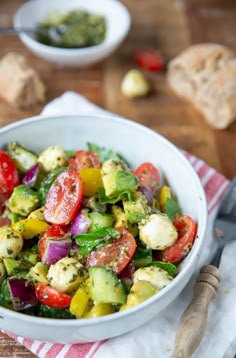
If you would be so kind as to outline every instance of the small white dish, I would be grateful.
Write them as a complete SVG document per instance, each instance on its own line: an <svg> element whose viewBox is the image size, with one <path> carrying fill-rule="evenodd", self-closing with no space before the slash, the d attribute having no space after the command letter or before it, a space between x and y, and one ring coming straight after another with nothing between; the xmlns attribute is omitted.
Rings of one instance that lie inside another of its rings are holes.
<svg viewBox="0 0 236 358"><path fill-rule="evenodd" d="M103 15L106 19L107 27L105 40L100 45L85 48L71 49L59 48L45 45L35 40L33 36L22 32L19 36L23 43L34 53L45 60L64 66L83 67L91 65L104 59L117 49L126 36L129 30L131 21L129 13L125 6L121 2L114 0L49 0L31 0L21 6L15 15L13 23L15 28L34 28L50 14L54 11L67 12L74 9L82 9L89 12Z"/></svg>

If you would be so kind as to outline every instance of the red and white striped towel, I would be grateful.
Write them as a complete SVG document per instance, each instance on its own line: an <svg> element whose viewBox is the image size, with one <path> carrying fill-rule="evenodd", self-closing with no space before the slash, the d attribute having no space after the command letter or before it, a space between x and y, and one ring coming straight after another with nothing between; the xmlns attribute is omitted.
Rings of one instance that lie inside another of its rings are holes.
<svg viewBox="0 0 236 358"><path fill-rule="evenodd" d="M149 358L154 355L158 358L168 358L173 347L176 328L180 317L184 309L189 302L191 298L192 287L195 281L194 276L178 298L172 304L149 323L133 331L121 336L108 340L95 343L79 344L72 345L56 343L45 343L31 340L8 334L26 347L39 358L119 358L123 357L128 358ZM225 350L234 337L236 330L236 305L234 304L236 295L236 280L230 272L236 272L236 265L234 258L232 246L236 246L233 242L230 248L226 248L222 259L221 271L223 275L223 281L217 297L210 307L208 327L201 345L193 357L210 358L208 357L222 358ZM203 161L188 153L184 152L186 157L199 175L207 197L209 219L205 245L199 262L197 272L200 266L208 262L216 247L212 233L212 224L219 204L229 185L229 181L222 175L218 173ZM102 112L102 110L75 93L67 92L61 97L48 104L42 114L52 115L59 114Z"/></svg>

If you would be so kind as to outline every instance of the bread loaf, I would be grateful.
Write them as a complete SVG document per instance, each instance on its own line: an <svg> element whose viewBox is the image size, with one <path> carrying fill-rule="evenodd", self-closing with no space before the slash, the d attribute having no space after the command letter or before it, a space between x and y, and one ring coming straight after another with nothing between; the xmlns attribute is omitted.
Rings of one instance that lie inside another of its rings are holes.
<svg viewBox="0 0 236 358"><path fill-rule="evenodd" d="M192 102L198 110L202 112L207 121L215 128L219 129L223 129L229 126L236 118L236 58L234 53L228 48L224 46L215 44L199 44L191 46L175 58L168 63L167 79L169 86L174 90L176 94Z"/></svg>
<svg viewBox="0 0 236 358"><path fill-rule="evenodd" d="M24 57L16 53L9 53L1 59L0 64L0 96L13 105L20 108L25 109L32 107L39 103L43 102L45 99L45 94L46 90L44 85L40 79L36 71L29 66L26 61Z"/></svg>

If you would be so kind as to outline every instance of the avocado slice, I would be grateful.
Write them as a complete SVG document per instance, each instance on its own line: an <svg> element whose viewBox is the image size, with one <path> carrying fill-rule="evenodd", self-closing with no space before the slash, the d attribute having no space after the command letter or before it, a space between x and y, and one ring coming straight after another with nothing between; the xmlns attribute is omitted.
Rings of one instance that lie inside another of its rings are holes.
<svg viewBox="0 0 236 358"><path fill-rule="evenodd" d="M39 205L39 194L27 186L25 185L20 185L16 187L15 188L9 200L9 204L8 205L11 212L24 216L26 216L32 211L36 209Z"/></svg>
<svg viewBox="0 0 236 358"><path fill-rule="evenodd" d="M124 227L125 228L135 237L138 235L138 228L137 224L134 224L130 223L125 213L122 208L117 205L112 205L111 208L112 213L114 216L114 228Z"/></svg>
<svg viewBox="0 0 236 358"><path fill-rule="evenodd" d="M9 257L7 258L3 258L3 260L7 273L8 276L10 276L17 272L19 270L20 266L20 262L17 260L13 258Z"/></svg>
<svg viewBox="0 0 236 358"><path fill-rule="evenodd" d="M8 144L8 152L11 157L13 160L18 170L22 173L24 173L34 165L37 161L37 156L33 153L19 144L14 142L12 142Z"/></svg>
<svg viewBox="0 0 236 358"><path fill-rule="evenodd" d="M129 172L121 170L117 170L119 171L112 171L102 177L104 187L106 196L110 198L114 198L116 197L123 192L127 191L131 191L131 192L135 191L138 187L138 180L135 175Z"/></svg>
<svg viewBox="0 0 236 358"><path fill-rule="evenodd" d="M49 269L47 265L46 265L41 262L37 262L36 265L31 268L28 274L28 278L29 278L37 282L44 283L42 284L47 284L48 282L47 277L48 269Z"/></svg>
<svg viewBox="0 0 236 358"><path fill-rule="evenodd" d="M123 200L123 208L129 222L134 223L138 223L149 214L150 209L147 203L147 201L143 194L139 192L135 192L133 195L133 201L125 200Z"/></svg>

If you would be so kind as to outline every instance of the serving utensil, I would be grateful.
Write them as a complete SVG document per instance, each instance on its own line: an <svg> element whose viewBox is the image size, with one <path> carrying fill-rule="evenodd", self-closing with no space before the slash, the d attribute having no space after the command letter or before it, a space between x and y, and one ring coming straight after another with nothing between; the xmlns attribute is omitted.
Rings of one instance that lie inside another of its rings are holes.
<svg viewBox="0 0 236 358"><path fill-rule="evenodd" d="M58 45L61 41L61 37L66 30L67 30L67 26L63 24L62 24L55 27L45 28L22 28L4 27L0 27L0 35L7 34L11 35L18 34L24 34L24 33L35 36L40 35L49 37L54 43L58 43Z"/></svg>
<svg viewBox="0 0 236 358"><path fill-rule="evenodd" d="M236 178L234 178L219 208L214 224L215 235L219 241L219 245L210 265L204 266L201 270L194 288L192 301L191 302L184 312L180 320L176 335L174 350L170 358L190 358L200 343L205 331L207 320L209 304L215 296L219 286L220 280L220 272L218 269L224 247L232 240L236 239Z"/></svg>
<svg viewBox="0 0 236 358"><path fill-rule="evenodd" d="M236 358L236 336L235 339L231 342L229 346L225 352L223 358Z"/></svg>

